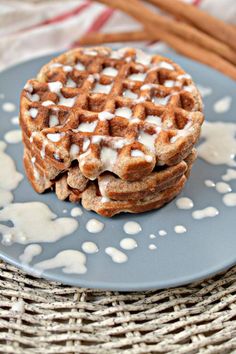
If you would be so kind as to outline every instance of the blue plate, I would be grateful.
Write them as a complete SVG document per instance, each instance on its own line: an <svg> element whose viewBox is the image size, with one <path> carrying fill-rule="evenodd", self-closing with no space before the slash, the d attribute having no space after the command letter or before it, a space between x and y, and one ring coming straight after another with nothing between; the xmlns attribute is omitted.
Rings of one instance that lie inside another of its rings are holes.
<svg viewBox="0 0 236 354"><path fill-rule="evenodd" d="M222 195L216 192L214 188L207 188L204 184L205 179L219 181L226 170L226 165L214 166L198 159L193 168L192 175L181 195L192 199L195 205L194 209L201 209L209 205L215 206L220 212L217 217L200 220L194 220L191 215L193 210L178 210L174 201L159 210L138 215L122 214L111 219L107 219L85 210L82 216L78 218L80 225L76 232L54 243L42 243L43 252L33 259L33 264L55 256L58 252L67 249L81 250L81 244L85 241L93 241L99 246L99 253L87 255L87 274L64 274L61 269L54 269L43 272L42 276L48 279L75 286L125 291L163 288L177 286L207 277L236 264L236 217L235 208L226 208L222 202ZM212 121L222 120L235 122L236 103L235 92L235 82L210 68L175 54L169 56L191 74L196 83L213 88L213 93L205 98L205 112L207 120ZM11 122L11 118L16 114L3 111L1 107L5 101L12 102L19 106L19 100L20 92L26 81L37 73L41 66L49 61L53 56L45 56L13 67L0 74L0 93L5 94L5 99L0 100L0 112L1 116L0 135L1 141L6 132L15 128ZM14 202L40 201L47 204L58 216L69 216L73 205L68 202L60 202L52 192L40 196L34 192L25 177L17 189L13 191L14 195ZM124 223L131 220L139 222L142 226L142 232L134 236L139 246L131 251L124 251L128 256L128 262L120 264L114 263L104 250L109 246L120 248L119 243L122 238L127 237L123 230ZM0 244L0 257L22 269L19 255L23 253L25 246L18 244L7 246ZM234 97L231 109L225 114L216 114L213 110L213 102L227 95ZM9 144L6 151L15 161L18 171L24 174L22 162L22 144ZM86 223L91 217L100 220L105 223L105 228L100 234L90 234L85 227ZM182 224L187 228L187 232L183 234L176 234L173 227L178 224ZM159 229L164 229L168 232L164 238L157 234ZM152 243L158 247L152 251L148 247ZM150 233L158 236L153 241L149 237ZM232 188L236 190L236 180L231 183ZM34 266L30 265L28 270L32 272ZM68 210L67 214L62 213L64 209Z"/></svg>

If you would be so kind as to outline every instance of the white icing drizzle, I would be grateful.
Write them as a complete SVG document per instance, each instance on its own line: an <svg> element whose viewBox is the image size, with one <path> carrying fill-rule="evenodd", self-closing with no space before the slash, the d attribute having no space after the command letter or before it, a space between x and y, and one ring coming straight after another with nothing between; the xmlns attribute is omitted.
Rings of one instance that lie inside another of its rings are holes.
<svg viewBox="0 0 236 354"><path fill-rule="evenodd" d="M92 242L86 241L88 242L83 242L81 247L84 252L88 254L92 254L97 253L99 249L98 249L97 245L93 242Z"/></svg>
<svg viewBox="0 0 236 354"><path fill-rule="evenodd" d="M96 93L102 93L106 94L110 93L112 86L111 84L105 85L99 84L101 83L96 83L96 84L93 89L93 92Z"/></svg>
<svg viewBox="0 0 236 354"><path fill-rule="evenodd" d="M11 311L14 312L18 313L23 314L25 310L25 304L23 300L21 298L20 300L13 302L12 306L11 307Z"/></svg>
<svg viewBox="0 0 236 354"><path fill-rule="evenodd" d="M232 207L236 206L236 193L227 193L229 194L225 194L223 197L223 202L226 206L231 207Z"/></svg>
<svg viewBox="0 0 236 354"><path fill-rule="evenodd" d="M176 135L171 138L170 141L172 143L176 142L176 140L180 137L184 137L188 135L192 130L192 121L190 121L183 127L185 128L181 129L177 130L177 131Z"/></svg>
<svg viewBox="0 0 236 354"><path fill-rule="evenodd" d="M70 155L72 159L76 158L79 152L79 146L75 144L72 144L70 148Z"/></svg>
<svg viewBox="0 0 236 354"><path fill-rule="evenodd" d="M187 230L185 226L181 225L177 225L174 227L174 231L178 234L181 234L187 232Z"/></svg>
<svg viewBox="0 0 236 354"><path fill-rule="evenodd" d="M34 177L37 181L40 177L39 173L35 165L36 159L36 158L34 155L31 159L31 163L33 168Z"/></svg>
<svg viewBox="0 0 236 354"><path fill-rule="evenodd" d="M149 115L147 116L145 121L149 123L157 125L157 126L161 126L162 124L162 122L161 117L153 115Z"/></svg>
<svg viewBox="0 0 236 354"><path fill-rule="evenodd" d="M0 221L11 221L14 226L10 227L0 224L0 231L3 235L3 239L2 242L6 244L11 244L14 242L25 244L36 242L54 242L65 236L74 232L78 227L78 222L72 218L59 218L50 210L46 204L39 202L29 202L25 203L15 203L5 207L0 212Z"/></svg>
<svg viewBox="0 0 236 354"><path fill-rule="evenodd" d="M120 247L125 250L132 250L138 246L136 240L132 238L123 238L120 242Z"/></svg>
<svg viewBox="0 0 236 354"><path fill-rule="evenodd" d="M69 107L73 107L75 103L76 99L76 96L74 97L67 98L62 95L61 90L63 86L61 82L59 81L54 81L56 82L52 82L48 83L48 87L50 91L56 93L59 98L58 105L63 105ZM47 102L43 102L42 105L48 105L52 104L56 104L54 103L46 103L51 101L45 101Z"/></svg>
<svg viewBox="0 0 236 354"><path fill-rule="evenodd" d="M98 220L93 218L94 219L91 219L87 222L86 227L87 231L91 233L97 233L101 232L104 228L104 224Z"/></svg>
<svg viewBox="0 0 236 354"><path fill-rule="evenodd" d="M123 93L123 96L130 99L137 99L138 97L138 95L132 91L127 89L127 91L126 89Z"/></svg>
<svg viewBox="0 0 236 354"><path fill-rule="evenodd" d="M59 142L62 136L62 134L60 133L52 133L54 134L49 133L48 135L47 133L47 137L50 141L55 142Z"/></svg>
<svg viewBox="0 0 236 354"><path fill-rule="evenodd" d="M22 141L22 131L19 129L15 130L12 130L7 132L4 136L5 141L10 144L14 144L18 143Z"/></svg>
<svg viewBox="0 0 236 354"><path fill-rule="evenodd" d="M47 101L42 102L42 106L46 106L45 107L52 105L56 105L55 104L54 102L50 100L45 100Z"/></svg>
<svg viewBox="0 0 236 354"><path fill-rule="evenodd" d="M211 180L208 179L204 181L204 183L207 187L211 188L215 187L215 183Z"/></svg>
<svg viewBox="0 0 236 354"><path fill-rule="evenodd" d="M8 112L12 112L16 109L16 105L10 102L6 102L2 104L2 107L3 111Z"/></svg>
<svg viewBox="0 0 236 354"><path fill-rule="evenodd" d="M50 115L49 118L49 127L53 127L58 125L59 124L59 120L57 116L55 115Z"/></svg>
<svg viewBox="0 0 236 354"><path fill-rule="evenodd" d="M224 97L216 102L215 101L214 107L214 111L217 113L224 113L228 111L230 109L232 101L232 97L228 96L226 96Z"/></svg>
<svg viewBox="0 0 236 354"><path fill-rule="evenodd" d="M167 80L164 82L164 86L167 87L169 87L170 88L175 86L175 81L171 80Z"/></svg>
<svg viewBox="0 0 236 354"><path fill-rule="evenodd" d="M118 72L118 70L112 67L108 67L104 68L102 72L101 73L101 74L114 77L117 76Z"/></svg>
<svg viewBox="0 0 236 354"><path fill-rule="evenodd" d="M147 66L151 63L152 56L139 49L136 49L136 58L135 60L136 62L141 64Z"/></svg>
<svg viewBox="0 0 236 354"><path fill-rule="evenodd" d="M84 122L80 123L77 129L76 130L76 131L80 132L78 131L85 132L94 132L94 131L96 128L98 122L97 121L94 121L90 122Z"/></svg>
<svg viewBox="0 0 236 354"><path fill-rule="evenodd" d="M35 119L37 117L38 113L38 109L36 108L30 108L29 110L29 114L31 118Z"/></svg>
<svg viewBox="0 0 236 354"><path fill-rule="evenodd" d="M166 236L167 234L168 233L164 230L159 230L158 232L160 236Z"/></svg>
<svg viewBox="0 0 236 354"><path fill-rule="evenodd" d="M83 142L83 148L82 146L84 152L85 151L88 149L88 148L90 144L90 139L89 138L85 138Z"/></svg>
<svg viewBox="0 0 236 354"><path fill-rule="evenodd" d="M152 100L155 104L160 105L165 105L163 106L167 105L168 101L169 103L170 95L167 96L163 97L153 97Z"/></svg>
<svg viewBox="0 0 236 354"><path fill-rule="evenodd" d="M132 74L128 77L130 80L139 81L144 81L146 76L146 73L136 73Z"/></svg>
<svg viewBox="0 0 236 354"><path fill-rule="evenodd" d="M197 220L209 217L214 217L218 215L219 213L218 209L215 208L215 207L209 206L211 207L207 207L201 210L197 210L192 213L192 217Z"/></svg>
<svg viewBox="0 0 236 354"><path fill-rule="evenodd" d="M226 174L222 175L222 179L225 181L229 181L235 179L236 179L236 170L231 169L227 169L227 170Z"/></svg>
<svg viewBox="0 0 236 354"><path fill-rule="evenodd" d="M152 135L145 132L144 131L140 131L138 138L138 141L147 147L152 151L155 151L155 144L156 134L154 134Z"/></svg>
<svg viewBox="0 0 236 354"><path fill-rule="evenodd" d="M73 67L77 70L80 71L84 71L85 70L85 66L80 62L76 62L78 63Z"/></svg>
<svg viewBox="0 0 236 354"><path fill-rule="evenodd" d="M157 66L158 68L162 68L167 69L172 71L173 69L174 71L174 66L169 63L165 61L162 61L158 63Z"/></svg>
<svg viewBox="0 0 236 354"><path fill-rule="evenodd" d="M131 221L129 221L125 223L123 227L125 233L133 235L133 234L137 234L142 231L141 225L137 222Z"/></svg>
<svg viewBox="0 0 236 354"><path fill-rule="evenodd" d="M228 184L224 182L217 182L215 187L217 192L223 194L227 193L232 191L232 190L229 184Z"/></svg>
<svg viewBox="0 0 236 354"><path fill-rule="evenodd" d="M2 141L0 141L0 159L1 163L0 174L0 207L5 206L11 202L13 201L13 194L10 192L15 189L23 178L23 175L18 172L17 171L14 162L10 156L6 153L5 154L6 144Z"/></svg>
<svg viewBox="0 0 236 354"><path fill-rule="evenodd" d="M190 198L186 197L182 197L177 199L176 204L179 209L183 209L187 210L188 209L192 209L194 205L193 201Z"/></svg>
<svg viewBox="0 0 236 354"><path fill-rule="evenodd" d="M110 112L106 111L103 111L99 113L98 116L99 120L103 121L110 120L113 118L114 118L115 115Z"/></svg>
<svg viewBox="0 0 236 354"><path fill-rule="evenodd" d="M117 249L114 247L108 247L105 249L105 253L111 257L113 262L118 263L123 263L127 261L128 259L127 255L121 251Z"/></svg>
<svg viewBox="0 0 236 354"><path fill-rule="evenodd" d="M45 260L36 264L35 265L34 267L39 270L46 270L50 269L61 268L64 273L71 274L82 274L86 273L87 270L86 265L86 257L82 252L74 250L65 250L60 252L56 255L56 256L50 259Z"/></svg>
<svg viewBox="0 0 236 354"><path fill-rule="evenodd" d="M20 261L25 264L30 264L34 257L42 253L42 246L38 244L32 244L27 246L26 246L23 253L19 256Z"/></svg>
<svg viewBox="0 0 236 354"><path fill-rule="evenodd" d="M205 87L199 84L197 84L197 87L200 92L201 96L204 97L208 96L212 94L212 88L208 87Z"/></svg>
<svg viewBox="0 0 236 354"><path fill-rule="evenodd" d="M103 165L103 170L112 171L117 159L118 154L117 151L108 147L103 146L101 150L100 155L101 161Z"/></svg>
<svg viewBox="0 0 236 354"><path fill-rule="evenodd" d="M115 116L118 116L123 117L128 119L132 117L132 110L128 107L119 107L121 108L117 108L115 112Z"/></svg>
<svg viewBox="0 0 236 354"><path fill-rule="evenodd" d="M69 78L66 83L65 86L68 87L72 88L76 88L77 86L76 82L74 81L70 78Z"/></svg>
<svg viewBox="0 0 236 354"><path fill-rule="evenodd" d="M82 209L79 207L75 207L73 208L72 208L70 213L72 217L74 217L81 216L83 213Z"/></svg>
<svg viewBox="0 0 236 354"><path fill-rule="evenodd" d="M157 246L154 244L149 244L148 248L150 249L148 250L153 250L157 249Z"/></svg>
<svg viewBox="0 0 236 354"><path fill-rule="evenodd" d="M135 149L133 150L131 150L131 157L144 157L145 155L141 150Z"/></svg>
<svg viewBox="0 0 236 354"><path fill-rule="evenodd" d="M11 123L14 125L19 125L19 117L17 116L15 116L11 118Z"/></svg>
<svg viewBox="0 0 236 354"><path fill-rule="evenodd" d="M236 140L235 136L236 132L236 124L234 123L215 122L213 123L205 121L202 128L202 133L201 137L205 139L198 149L198 153L200 157L210 163L215 165L222 164L226 164L230 166L236 166L236 163L234 159L236 154Z"/></svg>

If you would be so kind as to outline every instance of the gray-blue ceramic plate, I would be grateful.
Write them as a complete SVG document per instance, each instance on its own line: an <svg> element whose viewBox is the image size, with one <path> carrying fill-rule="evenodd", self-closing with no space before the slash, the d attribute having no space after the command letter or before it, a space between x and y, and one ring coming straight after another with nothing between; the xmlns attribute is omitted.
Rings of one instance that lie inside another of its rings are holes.
<svg viewBox="0 0 236 354"><path fill-rule="evenodd" d="M195 209L200 209L210 205L217 207L221 213L216 217L199 220L194 220L191 215L192 210L182 210L176 209L175 200L160 210L137 215L123 214L110 219L105 219L91 212L85 211L79 219L80 227L75 233L63 238L58 242L41 244L43 248L43 253L33 259L33 264L55 256L60 251L67 249L81 250L81 244L86 240L94 241L100 249L98 253L87 256L87 274L64 274L61 268L45 271L42 276L46 278L75 286L127 291L171 287L181 285L210 276L231 266L236 263L236 208L226 208L222 202L222 195L216 192L214 188L207 188L204 184L204 179L220 180L221 176L226 170L226 165L214 166L198 159L194 166L191 177L181 195L187 196L194 200ZM205 98L205 112L207 120L212 121L220 120L235 121L236 104L235 93L235 84L232 80L205 66L172 53L170 56L192 75L196 83L213 88L213 93ZM1 141L6 132L16 128L11 124L11 119L14 113L5 112L1 109L3 101L9 101L19 105L19 98L20 92L27 79L33 77L44 63L50 60L52 56L46 56L15 66L4 72L0 73L0 93L5 93L5 99L0 100L0 137ZM44 202L59 216L68 216L73 206L68 202L60 202L52 192L40 196L34 192L25 177L14 193L14 202L39 201ZM123 230L124 223L129 220L138 221L142 226L142 232L134 236L138 244L136 249L124 252L128 255L128 262L120 264L114 263L104 250L108 246L119 247L120 240L126 236ZM20 268L22 267L19 256L23 251L25 246L18 244L7 246L0 244L0 257ZM216 114L213 110L213 103L224 95L234 96L231 109L225 114ZM18 171L24 173L22 162L22 144L9 144L6 151L12 156L16 163ZM93 234L87 232L85 226L87 220L94 217L105 222L105 228L101 233ZM176 234L173 227L177 224L182 224L187 228L187 232L183 234ZM165 229L168 234L164 237L158 236L159 229ZM157 247L153 252L147 247L153 242ZM156 239L151 240L148 236L152 233L157 234ZM230 185L236 190L236 179ZM68 213L63 215L63 209L67 209ZM28 271L34 270L32 264Z"/></svg>

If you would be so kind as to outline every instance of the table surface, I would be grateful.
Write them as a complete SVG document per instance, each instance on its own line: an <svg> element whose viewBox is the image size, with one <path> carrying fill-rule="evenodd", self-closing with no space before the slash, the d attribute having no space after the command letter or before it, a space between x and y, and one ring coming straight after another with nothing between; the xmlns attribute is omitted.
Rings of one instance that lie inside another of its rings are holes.
<svg viewBox="0 0 236 354"><path fill-rule="evenodd" d="M138 292L128 293L100 291L64 286L57 283L35 278L5 263L0 262L0 353L26 354L41 353L47 354L70 353L118 354L168 353L233 353L236 348L236 293L236 266L223 274L210 279L187 286L159 291Z"/></svg>

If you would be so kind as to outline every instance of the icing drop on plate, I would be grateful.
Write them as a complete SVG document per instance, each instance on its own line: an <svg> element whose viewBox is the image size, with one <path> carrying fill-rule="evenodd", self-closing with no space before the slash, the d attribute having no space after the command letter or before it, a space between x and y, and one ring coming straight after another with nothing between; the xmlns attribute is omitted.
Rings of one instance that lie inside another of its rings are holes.
<svg viewBox="0 0 236 354"><path fill-rule="evenodd" d="M104 224L98 220L93 218L94 219L91 219L87 222L86 227L87 231L91 233L98 233L102 231L104 227Z"/></svg>
<svg viewBox="0 0 236 354"><path fill-rule="evenodd" d="M227 96L221 99L216 102L215 101L214 107L214 111L217 113L223 113L227 112L230 108L231 106L232 98L233 97Z"/></svg>
<svg viewBox="0 0 236 354"><path fill-rule="evenodd" d="M108 247L105 249L105 253L111 257L113 261L113 262L118 263L123 263L127 261L128 259L127 255L121 251L117 249L114 247Z"/></svg>
<svg viewBox="0 0 236 354"><path fill-rule="evenodd" d="M98 249L97 245L93 242L85 241L87 242L83 242L81 247L84 252L88 254L90 254L97 253L99 249Z"/></svg>
<svg viewBox="0 0 236 354"><path fill-rule="evenodd" d="M74 217L81 216L83 213L82 209L79 207L76 207L72 208L72 209L70 213L72 217Z"/></svg>
<svg viewBox="0 0 236 354"><path fill-rule="evenodd" d="M229 184L228 184L224 182L217 182L215 187L217 192L218 192L222 194L227 193L232 191L232 190Z"/></svg>
<svg viewBox="0 0 236 354"><path fill-rule="evenodd" d="M179 234L181 234L187 232L187 230L185 226L181 225L177 225L174 227L174 231Z"/></svg>
<svg viewBox="0 0 236 354"><path fill-rule="evenodd" d="M231 207L232 207L236 206L236 193L227 193L229 194L225 194L223 197L223 202L226 206Z"/></svg>
<svg viewBox="0 0 236 354"><path fill-rule="evenodd" d="M158 232L160 236L166 236L167 234L168 233L164 230L159 230Z"/></svg>
<svg viewBox="0 0 236 354"><path fill-rule="evenodd" d="M216 207L207 207L201 210L197 210L192 213L192 216L193 218L198 220L209 217L214 217L218 215L219 213L218 209L214 208Z"/></svg>
<svg viewBox="0 0 236 354"><path fill-rule="evenodd" d="M86 273L87 270L86 265L86 257L82 252L75 250L65 250L60 252L54 257L38 263L33 266L38 270L46 270L58 268L62 268L62 272L69 274L82 274Z"/></svg>
<svg viewBox="0 0 236 354"><path fill-rule="evenodd" d="M1 206L5 206L8 204L13 201L13 196L11 192L11 191L15 189L23 178L23 175L16 171L16 168L14 162L11 157L7 154L5 152L6 145L4 142L0 141L0 159L1 163L0 174L0 208Z"/></svg>
<svg viewBox="0 0 236 354"><path fill-rule="evenodd" d="M0 223L0 231L3 235L3 243L8 245L14 242L25 244L35 242L54 242L65 236L74 232L78 227L78 222L72 218L59 218L50 210L46 204L39 202L29 202L25 203L15 203L5 207L0 212L0 221L11 221L14 226L9 227Z"/></svg>
<svg viewBox="0 0 236 354"><path fill-rule="evenodd" d="M3 102L2 109L6 112L13 112L16 108L15 104L14 104L10 102L5 102L4 104Z"/></svg>
<svg viewBox="0 0 236 354"><path fill-rule="evenodd" d="M192 200L190 198L186 197L182 197L177 199L176 204L179 209L185 209L185 210L193 208L194 204Z"/></svg>
<svg viewBox="0 0 236 354"><path fill-rule="evenodd" d="M120 243L120 247L124 249L125 250L131 250L137 247L137 243L136 240L135 240L132 238L125 238L121 240Z"/></svg>
<svg viewBox="0 0 236 354"><path fill-rule="evenodd" d="M15 116L11 118L11 123L14 125L19 125L19 117L17 116Z"/></svg>
<svg viewBox="0 0 236 354"><path fill-rule="evenodd" d="M155 239L156 237L156 235L154 234L150 234L149 237L151 239Z"/></svg>
<svg viewBox="0 0 236 354"><path fill-rule="evenodd" d="M215 165L222 164L226 164L230 166L236 166L236 163L234 159L236 154L236 123L213 122L215 123L205 121L202 128L202 132L201 136L205 141L202 142L198 148L198 153L200 157L210 163Z"/></svg>
<svg viewBox="0 0 236 354"><path fill-rule="evenodd" d="M29 264L35 256L36 256L42 253L42 246L38 244L33 244L26 246L23 253L19 256L19 258L22 263Z"/></svg>
<svg viewBox="0 0 236 354"><path fill-rule="evenodd" d="M157 246L154 244L149 244L148 248L150 249L148 250L153 250L157 249Z"/></svg>
<svg viewBox="0 0 236 354"><path fill-rule="evenodd" d="M235 179L236 179L236 170L231 169L227 169L227 170L226 174L222 175L222 179L225 181L229 181Z"/></svg>
<svg viewBox="0 0 236 354"><path fill-rule="evenodd" d="M12 130L7 132L4 136L5 141L8 143L13 144L18 143L22 141L22 131L19 129L15 130Z"/></svg>
<svg viewBox="0 0 236 354"><path fill-rule="evenodd" d="M126 222L123 227L125 233L130 234L135 234L139 233L142 229L140 224L136 222L132 221L128 221L130 222Z"/></svg>
<svg viewBox="0 0 236 354"><path fill-rule="evenodd" d="M212 94L212 88L203 86L199 84L198 83L197 87L200 92L201 96L204 97L208 96Z"/></svg>
<svg viewBox="0 0 236 354"><path fill-rule="evenodd" d="M211 188L215 187L215 183L211 180L208 180L208 179L204 181L204 183L207 187Z"/></svg>

